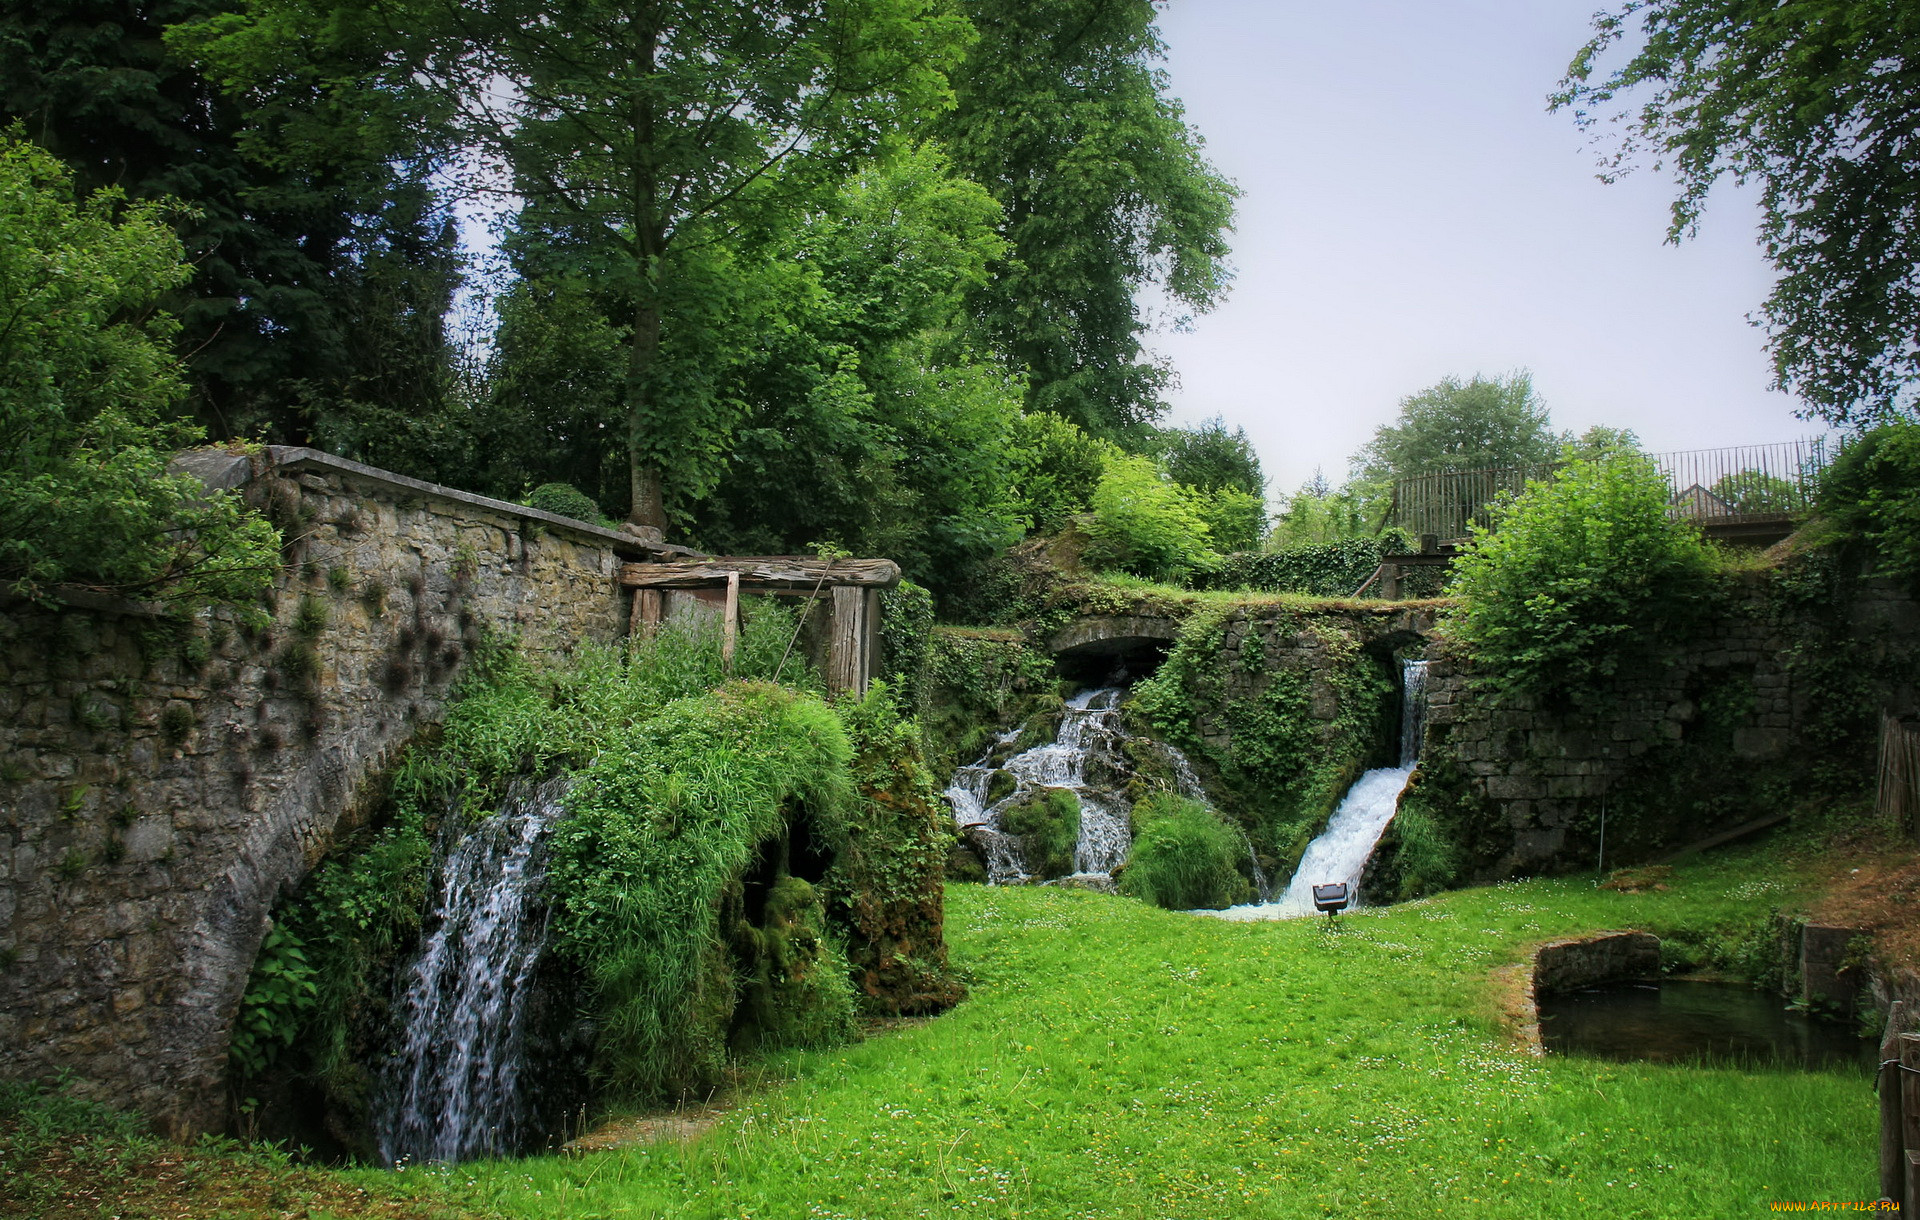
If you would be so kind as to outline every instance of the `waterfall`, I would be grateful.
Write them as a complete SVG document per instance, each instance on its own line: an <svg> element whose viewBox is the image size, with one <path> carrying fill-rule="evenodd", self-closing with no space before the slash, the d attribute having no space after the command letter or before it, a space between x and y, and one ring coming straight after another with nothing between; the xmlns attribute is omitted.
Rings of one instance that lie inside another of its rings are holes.
<svg viewBox="0 0 1920 1220"><path fill-rule="evenodd" d="M516 781L497 812L468 827L453 816L443 834L442 882L418 959L402 977L395 1009L401 1041L383 1076L375 1112L376 1132L382 1161L453 1161L520 1151L532 1119L531 1096L522 1079L526 1029L535 970L546 939L545 910L538 896L544 876L546 838L561 812L566 780Z"/></svg>
<svg viewBox="0 0 1920 1220"><path fill-rule="evenodd" d="M1080 802L1080 826L1074 854L1075 875L1085 878L1106 878L1125 861L1131 847L1131 807L1117 786L1089 777L1089 765L1116 774L1126 769L1119 705L1124 691L1108 686L1082 692L1067 703L1055 741L1039 745L996 763L997 757L1019 736L1018 730L1001 735L982 759L957 771L946 793L960 830L969 831L986 853L990 883L1015 883L1033 879L1014 839L1001 831L1000 812L1040 788L1064 788L1073 792ZM987 799L994 773L1005 770L1016 784L1012 792L990 803ZM1177 764L1191 778L1191 769L1181 757Z"/></svg>
<svg viewBox="0 0 1920 1220"><path fill-rule="evenodd" d="M1403 662L1403 700L1399 766L1367 771L1353 784L1334 813L1323 833L1309 844L1288 887L1278 900L1204 913L1235 920L1264 920L1314 914L1311 890L1314 885L1344 882L1359 906L1359 881L1369 856L1397 809L1398 801L1416 768L1424 734L1427 661Z"/></svg>

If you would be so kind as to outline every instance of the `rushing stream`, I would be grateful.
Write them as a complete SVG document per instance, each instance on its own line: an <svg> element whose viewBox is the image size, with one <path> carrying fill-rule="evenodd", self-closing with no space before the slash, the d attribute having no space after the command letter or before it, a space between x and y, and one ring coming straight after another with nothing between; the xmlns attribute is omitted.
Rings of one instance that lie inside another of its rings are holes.
<svg viewBox="0 0 1920 1220"><path fill-rule="evenodd" d="M1399 766L1369 770L1353 784L1330 819L1324 832L1308 846L1292 879L1279 899L1204 913L1231 920L1261 920L1314 914L1311 890L1314 885L1345 882L1358 903L1360 877L1377 842L1396 811L1398 802L1416 767L1424 733L1427 661L1403 662L1403 706Z"/></svg>
<svg viewBox="0 0 1920 1220"><path fill-rule="evenodd" d="M1002 755L1021 733L1017 729L1000 736L993 747L976 763L959 768L946 792L958 825L983 849L991 884L1018 883L1034 879L1016 838L1001 830L1001 811L1029 798L1037 789L1060 788L1071 790L1080 802L1080 827L1074 853L1074 879L1104 882L1125 862L1131 849L1131 805L1124 792L1131 765L1122 746L1129 740L1119 707L1125 693L1121 688L1105 687L1081 692L1068 702L1055 740L1002 759ZM1166 758L1182 796L1204 801L1206 796L1187 759L1174 747L1155 743ZM1007 771L1016 786L998 799L988 800L996 772Z"/></svg>
<svg viewBox="0 0 1920 1220"><path fill-rule="evenodd" d="M382 1079L375 1121L381 1159L386 1163L462 1160L521 1151L532 1115L532 1099L523 1077L525 1036L536 967L545 942L544 904L539 901L548 833L560 815L566 780L517 781L498 811L469 827L449 826L441 883L419 956L403 976L396 1006L400 1042Z"/></svg>

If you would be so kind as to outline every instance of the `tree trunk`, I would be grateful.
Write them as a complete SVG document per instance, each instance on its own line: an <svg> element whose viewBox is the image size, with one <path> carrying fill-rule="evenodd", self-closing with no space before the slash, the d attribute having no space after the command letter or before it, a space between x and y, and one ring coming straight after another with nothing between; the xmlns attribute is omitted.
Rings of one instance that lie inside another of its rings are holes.
<svg viewBox="0 0 1920 1220"><path fill-rule="evenodd" d="M636 525L663 530L666 524L661 473L645 446L650 423L647 379L658 346L660 323L659 310L652 300L647 300L636 308L629 357L626 391L627 429L631 506L628 520Z"/></svg>

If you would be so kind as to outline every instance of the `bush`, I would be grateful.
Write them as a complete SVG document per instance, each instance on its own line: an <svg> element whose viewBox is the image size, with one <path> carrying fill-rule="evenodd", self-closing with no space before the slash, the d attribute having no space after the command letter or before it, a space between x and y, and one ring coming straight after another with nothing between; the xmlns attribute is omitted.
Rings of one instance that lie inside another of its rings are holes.
<svg viewBox="0 0 1920 1220"><path fill-rule="evenodd" d="M688 1095L718 1086L725 1064L738 987L729 943L751 979L763 965L779 970L752 1016L761 1044L790 1029L813 1041L850 1034L851 1001L820 977L837 969L844 989L844 963L822 937L799 936L812 916L788 908L785 948L769 943L767 925L753 920L736 883L762 853L773 866L772 885L785 885L791 858L833 858L845 841L851 750L841 722L821 700L768 684L744 682L671 704L656 717L611 742L582 774L566 799L569 816L554 830L549 882L555 901L554 946L580 966L590 988L597 1029L595 1061L602 1080L618 1096L647 1099ZM825 1005L813 1013L775 1012L786 1003ZM719 937L711 920L691 916L719 911ZM799 901L789 886L788 907Z"/></svg>
<svg viewBox="0 0 1920 1220"><path fill-rule="evenodd" d="M196 429L171 415L186 390L167 348L176 324L154 309L163 293L186 282L192 272L159 204L127 205L116 190L103 190L76 204L69 172L52 155L17 137L0 135L0 296L8 320L0 328L0 581L17 594L48 601L55 586L70 585L184 605L227 604L257 617L256 597L271 586L279 565L279 536L231 492L211 492L190 474L169 475L167 464L178 450L200 439Z"/></svg>
<svg viewBox="0 0 1920 1220"><path fill-rule="evenodd" d="M583 492L568 483L548 483L535 488L526 499L527 507L590 523L599 523L605 518L598 504Z"/></svg>
<svg viewBox="0 0 1920 1220"><path fill-rule="evenodd" d="M1009 455L1013 510L1026 521L1031 532L1050 533L1059 530L1069 518L1087 511L1102 474L1103 457L1110 446L1051 412L1040 411L1020 416L1013 426Z"/></svg>
<svg viewBox="0 0 1920 1220"><path fill-rule="evenodd" d="M1092 520L1087 531L1091 540L1084 558L1098 568L1128 572L1150 579L1177 583L1192 572L1210 567L1217 561L1199 493L1167 479L1150 459L1129 455L1110 456L1092 498Z"/></svg>
<svg viewBox="0 0 1920 1220"><path fill-rule="evenodd" d="M1624 454L1593 461L1570 461L1549 480L1530 482L1521 497L1499 511L1493 533L1478 533L1454 566L1452 589L1457 604L1448 617L1448 631L1472 656L1478 678L1496 690L1568 701L1591 695L1622 663L1656 641L1667 641L1696 615L1709 588L1714 557L1695 526L1669 514L1667 483L1650 459Z"/></svg>
<svg viewBox="0 0 1920 1220"><path fill-rule="evenodd" d="M1888 575L1920 576L1920 424L1902 423L1878 426L1847 445L1822 477L1817 506L1832 528L1865 544L1878 571Z"/></svg>
<svg viewBox="0 0 1920 1220"><path fill-rule="evenodd" d="M1121 892L1167 909L1182 910L1203 908L1222 909L1251 898L1251 886L1237 868L1248 852L1242 836L1205 805L1177 796L1160 793L1133 807L1134 835L1133 851L1118 881Z"/></svg>
<svg viewBox="0 0 1920 1220"><path fill-rule="evenodd" d="M1214 545L1223 551L1251 551L1258 547L1266 530L1267 521L1264 500L1235 486L1199 492L1199 510Z"/></svg>
<svg viewBox="0 0 1920 1220"><path fill-rule="evenodd" d="M1217 569L1194 581L1201 588L1297 593L1323 597L1350 597L1374 573L1386 553L1405 553L1410 547L1405 535L1396 530L1377 537L1356 538L1265 553L1237 553L1224 557Z"/></svg>
<svg viewBox="0 0 1920 1220"><path fill-rule="evenodd" d="M1036 876L1052 878L1073 874L1080 825L1081 803L1071 790L1063 788L1044 788L1033 792L1002 810L1000 816L1002 830L1020 838L1023 857L1029 870Z"/></svg>

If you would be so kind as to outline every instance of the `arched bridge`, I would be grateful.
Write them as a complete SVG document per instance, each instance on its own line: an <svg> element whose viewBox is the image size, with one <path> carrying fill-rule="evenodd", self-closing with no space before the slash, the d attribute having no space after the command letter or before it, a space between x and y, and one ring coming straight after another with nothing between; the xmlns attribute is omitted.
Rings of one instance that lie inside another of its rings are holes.
<svg viewBox="0 0 1920 1220"><path fill-rule="evenodd" d="M1180 620L1166 616L1094 615L1073 620L1047 640L1045 646L1067 676L1099 682L1123 666L1137 676L1156 668L1179 636Z"/></svg>

